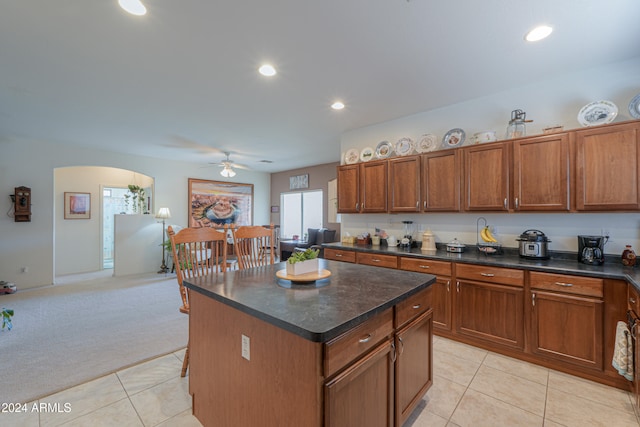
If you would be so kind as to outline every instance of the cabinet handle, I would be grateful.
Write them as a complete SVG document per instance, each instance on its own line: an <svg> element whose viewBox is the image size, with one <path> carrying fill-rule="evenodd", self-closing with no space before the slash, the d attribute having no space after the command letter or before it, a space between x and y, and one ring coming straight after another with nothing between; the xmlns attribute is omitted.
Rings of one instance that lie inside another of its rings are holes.
<svg viewBox="0 0 640 427"><path fill-rule="evenodd" d="M366 343L370 341L372 337L372 334L368 334L366 337L362 338L359 339L359 342L362 343Z"/></svg>
<svg viewBox="0 0 640 427"><path fill-rule="evenodd" d="M359 203L356 203L355 208L357 212L359 209Z"/></svg>
<svg viewBox="0 0 640 427"><path fill-rule="evenodd" d="M515 201L515 208L518 209L519 209L519 200L516 196Z"/></svg>
<svg viewBox="0 0 640 427"><path fill-rule="evenodd" d="M446 285L447 287L447 292L450 292L450 280L448 280Z"/></svg>
<svg viewBox="0 0 640 427"><path fill-rule="evenodd" d="M416 209L419 209L419 201L417 201L416 204Z"/></svg>
<svg viewBox="0 0 640 427"><path fill-rule="evenodd" d="M636 304L636 302L635 298L631 298L633 297L629 298L629 302L632 304Z"/></svg>
<svg viewBox="0 0 640 427"><path fill-rule="evenodd" d="M456 283L457 291L459 294L460 290L460 282L458 281Z"/></svg>
<svg viewBox="0 0 640 427"><path fill-rule="evenodd" d="M496 275L492 273L480 273L482 276L487 277L493 277Z"/></svg>
<svg viewBox="0 0 640 427"><path fill-rule="evenodd" d="M400 351L399 351L398 355L401 355L403 353L404 347L404 343L401 337L398 337L398 339L401 345Z"/></svg>
<svg viewBox="0 0 640 427"><path fill-rule="evenodd" d="M416 304L411 308L415 309L419 309L421 306L421 304Z"/></svg>
<svg viewBox="0 0 640 427"><path fill-rule="evenodd" d="M426 199L423 203L423 209L426 209L427 205Z"/></svg>
<svg viewBox="0 0 640 427"><path fill-rule="evenodd" d="M556 285L566 287L572 287L573 285L574 284L562 282L555 282Z"/></svg>
<svg viewBox="0 0 640 427"><path fill-rule="evenodd" d="M428 265L420 265L419 267L423 269L428 269L431 267Z"/></svg>
<svg viewBox="0 0 640 427"><path fill-rule="evenodd" d="M507 209L508 201L507 197L506 199L505 197L503 203L504 209Z"/></svg>
<svg viewBox="0 0 640 427"><path fill-rule="evenodd" d="M391 344L392 352L392 362L395 363L397 358L396 349L395 343L392 342Z"/></svg>
<svg viewBox="0 0 640 427"><path fill-rule="evenodd" d="M337 257L341 257L344 255L337 253L334 255Z"/></svg>
<svg viewBox="0 0 640 427"><path fill-rule="evenodd" d="M535 306L535 302L536 294L534 293L532 293L532 306L536 307Z"/></svg>
<svg viewBox="0 0 640 427"><path fill-rule="evenodd" d="M378 259L372 259L372 262L379 262L382 260Z"/></svg>

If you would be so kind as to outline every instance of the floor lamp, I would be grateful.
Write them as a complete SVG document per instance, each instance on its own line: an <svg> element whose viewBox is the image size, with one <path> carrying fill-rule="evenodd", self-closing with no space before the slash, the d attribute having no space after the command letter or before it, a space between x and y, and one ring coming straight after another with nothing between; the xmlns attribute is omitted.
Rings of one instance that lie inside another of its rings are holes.
<svg viewBox="0 0 640 427"><path fill-rule="evenodd" d="M156 219L162 219L162 262L161 267L158 273L167 273L169 269L166 265L165 260L165 220L171 218L171 216L169 208L164 207L159 209L156 215Z"/></svg>

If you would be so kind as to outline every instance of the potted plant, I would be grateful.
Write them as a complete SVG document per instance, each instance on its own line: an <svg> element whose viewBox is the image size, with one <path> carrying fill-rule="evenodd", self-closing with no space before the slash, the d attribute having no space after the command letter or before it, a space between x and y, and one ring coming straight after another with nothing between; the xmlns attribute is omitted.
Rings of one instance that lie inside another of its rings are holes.
<svg viewBox="0 0 640 427"><path fill-rule="evenodd" d="M319 268L318 255L320 251L309 248L304 251L293 252L287 261L286 268L287 275L294 276L309 273L317 272Z"/></svg>
<svg viewBox="0 0 640 427"><path fill-rule="evenodd" d="M124 195L125 204L128 208L130 202L132 205L132 209L134 213L147 213L146 208L145 189L141 187L136 185L130 184L128 187L128 193Z"/></svg>
<svg viewBox="0 0 640 427"><path fill-rule="evenodd" d="M2 308L1 314L2 316L2 330L4 330L6 326L10 331L12 328L12 318L14 314L14 310L10 309Z"/></svg>

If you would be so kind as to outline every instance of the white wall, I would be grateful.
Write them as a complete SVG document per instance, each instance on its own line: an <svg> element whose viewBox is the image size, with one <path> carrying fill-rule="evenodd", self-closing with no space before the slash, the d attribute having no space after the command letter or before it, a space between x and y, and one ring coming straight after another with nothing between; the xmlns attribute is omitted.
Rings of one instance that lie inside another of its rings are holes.
<svg viewBox="0 0 640 427"><path fill-rule="evenodd" d="M408 136L415 140L424 133L434 133L440 140L448 130L458 127L464 129L468 136L483 130L495 130L500 137L504 137L511 110L522 108L534 122L527 124L527 135L541 134L544 127L559 124L568 129L580 128L577 118L578 111L589 102L600 100L611 100L619 107L619 113L616 122L632 119L628 111L628 104L633 97L640 92L640 58L573 74L560 78L432 111L426 112L344 133L341 140L342 159L349 148L375 147L380 141L387 140L393 144L402 137ZM635 249L640 249L640 215L636 213L560 214L455 214L377 215L342 215L342 232L356 235L365 231L371 232L377 226L387 229L398 235L403 233L402 220L414 220L417 229L432 228L438 242L447 242L456 237L466 243L476 243L476 223L479 216L485 217L490 224L498 227L498 236L505 247L518 247L516 237L528 228L540 229L552 240L550 250L577 251L577 234L600 234L603 228L610 229L611 239L604 249L607 254L621 254L625 244L633 244Z"/></svg>
<svg viewBox="0 0 640 427"><path fill-rule="evenodd" d="M223 180L216 168L201 168L202 164L178 162L90 149L56 142L24 140L0 138L0 192L5 191L4 196L0 197L0 212L8 212L12 209L9 195L13 193L14 187L25 186L32 188L32 222L17 223L7 215L0 216L0 280L15 282L19 289L38 287L54 283L54 215L63 214L55 192L54 169L71 166L103 166L131 170L155 178L155 207L165 206L170 208L172 215L169 224L186 225L188 212L187 198L188 178ZM254 220L256 224L269 223L269 210L270 178L269 174L238 169L236 177L229 181L254 184ZM94 241L96 248L102 243L93 236L88 237L78 234L77 239L87 238ZM25 274L20 267L29 267Z"/></svg>

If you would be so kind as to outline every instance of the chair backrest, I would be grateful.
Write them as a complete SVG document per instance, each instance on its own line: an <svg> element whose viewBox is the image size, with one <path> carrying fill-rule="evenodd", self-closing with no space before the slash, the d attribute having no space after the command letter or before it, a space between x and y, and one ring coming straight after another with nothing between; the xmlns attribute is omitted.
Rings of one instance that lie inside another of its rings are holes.
<svg viewBox="0 0 640 427"><path fill-rule="evenodd" d="M232 232L234 244L234 250L238 260L238 269L244 269L266 265L275 264L274 233L274 227L272 223L269 227L261 226L241 226L237 228L232 228Z"/></svg>
<svg viewBox="0 0 640 427"><path fill-rule="evenodd" d="M188 293L182 282L186 279L224 272L226 268L227 254L227 238L226 233L210 228L185 228L176 233L170 225L167 230L171 243L175 269L183 304L180 310L187 313L189 309Z"/></svg>

